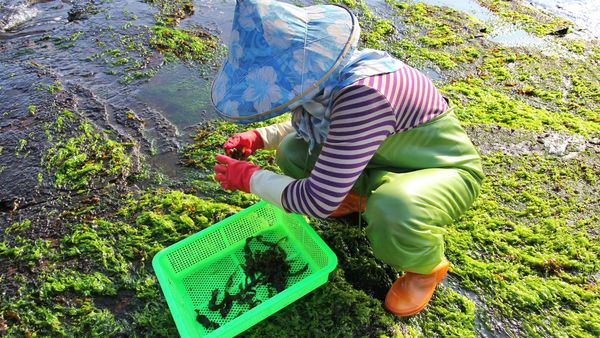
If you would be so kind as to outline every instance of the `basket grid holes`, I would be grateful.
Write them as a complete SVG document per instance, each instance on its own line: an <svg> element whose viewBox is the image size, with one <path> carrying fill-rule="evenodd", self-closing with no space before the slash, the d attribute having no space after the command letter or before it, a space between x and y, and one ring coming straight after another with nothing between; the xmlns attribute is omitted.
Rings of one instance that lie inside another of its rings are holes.
<svg viewBox="0 0 600 338"><path fill-rule="evenodd" d="M206 236L193 241L177 250L171 252L166 256L175 273L178 273L203 260L215 253L216 253L225 249L226 245L222 240L219 232L214 232Z"/></svg>
<svg viewBox="0 0 600 338"><path fill-rule="evenodd" d="M223 228L224 234L229 243L236 243L244 240L259 231L270 226L274 221L274 216L272 212L268 212L270 209L265 210L261 209L248 215L244 218L235 220L227 227Z"/></svg>

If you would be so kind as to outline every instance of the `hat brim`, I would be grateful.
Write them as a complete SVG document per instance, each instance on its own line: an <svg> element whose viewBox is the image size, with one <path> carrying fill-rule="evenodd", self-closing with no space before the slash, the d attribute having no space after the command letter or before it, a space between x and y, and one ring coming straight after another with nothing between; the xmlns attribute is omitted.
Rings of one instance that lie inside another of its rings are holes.
<svg viewBox="0 0 600 338"><path fill-rule="evenodd" d="M337 5L318 5L299 9L305 10L308 23L319 28L320 21L327 20L326 16L311 15L316 9L331 12L335 11L336 18L343 17L349 28L334 37L329 41L325 41L327 49L325 52L335 56L328 60L327 67L310 73L311 81L307 80L303 75L292 74L279 64L280 60L292 59L293 48L289 48L278 55L271 55L266 58L267 62L272 62L273 66L265 67L265 62L262 58L259 64L243 64L233 65L230 56L225 60L213 83L211 91L211 99L219 115L228 120L239 123L246 123L259 121L277 116L289 110L291 106L297 106L310 99L322 89L327 80L339 72L354 50L358 41L360 31L357 19L347 8ZM239 99L243 96L247 99L252 97L252 92L256 90L250 87L254 84L248 79L257 67L270 68L262 74L279 76L278 83L270 83L262 82L262 90L273 99L267 102L256 102L249 104ZM231 76L235 67L240 76ZM272 86L277 92L268 92L272 88L263 88ZM322 37L315 37L315 41L322 40ZM235 53L230 44L230 53ZM308 67L302 64L301 68ZM309 53L303 49L303 53Z"/></svg>

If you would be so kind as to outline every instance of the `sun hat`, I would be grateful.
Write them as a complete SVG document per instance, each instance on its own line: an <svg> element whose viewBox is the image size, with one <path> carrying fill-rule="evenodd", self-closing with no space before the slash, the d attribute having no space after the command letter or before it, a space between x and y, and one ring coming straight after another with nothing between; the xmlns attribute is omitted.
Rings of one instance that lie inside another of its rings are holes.
<svg viewBox="0 0 600 338"><path fill-rule="evenodd" d="M233 21L228 55L213 83L211 97L219 114L230 120L241 123L245 123L264 120L281 114L309 100L327 86L328 81L335 81L357 47L360 29L356 18L347 8L336 5L321 5L301 7L273 0L237 0Z"/></svg>

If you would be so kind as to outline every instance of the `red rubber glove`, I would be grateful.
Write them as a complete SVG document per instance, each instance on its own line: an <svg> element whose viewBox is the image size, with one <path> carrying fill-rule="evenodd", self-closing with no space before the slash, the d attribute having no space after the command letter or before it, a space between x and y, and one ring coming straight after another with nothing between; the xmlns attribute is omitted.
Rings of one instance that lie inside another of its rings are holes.
<svg viewBox="0 0 600 338"><path fill-rule="evenodd" d="M262 149L264 145L262 138L259 133L255 130L251 130L245 132L236 134L232 136L223 144L223 148L224 148L227 154L231 156L233 149L238 149L244 157L248 157L250 155L258 149Z"/></svg>
<svg viewBox="0 0 600 338"><path fill-rule="evenodd" d="M241 190L250 193L250 181L252 174L256 171L261 169L260 167L249 162L245 161L236 160L224 155L216 155L216 159L219 164L215 165L214 169L216 173L215 179L220 182L222 188L229 190Z"/></svg>

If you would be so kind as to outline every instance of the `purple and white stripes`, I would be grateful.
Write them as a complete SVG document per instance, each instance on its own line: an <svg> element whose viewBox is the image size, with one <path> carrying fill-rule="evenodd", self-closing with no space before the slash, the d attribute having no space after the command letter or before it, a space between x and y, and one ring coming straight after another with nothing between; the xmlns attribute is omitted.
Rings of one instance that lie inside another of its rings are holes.
<svg viewBox="0 0 600 338"><path fill-rule="evenodd" d="M308 215L324 218L335 211L350 190L382 142L391 134L412 128L429 120L445 111L449 107L431 81L418 71L406 65L396 72L373 76L360 80L339 92L334 99L329 131L314 168L307 178L292 182L285 188L282 198L283 205L287 210Z"/></svg>

